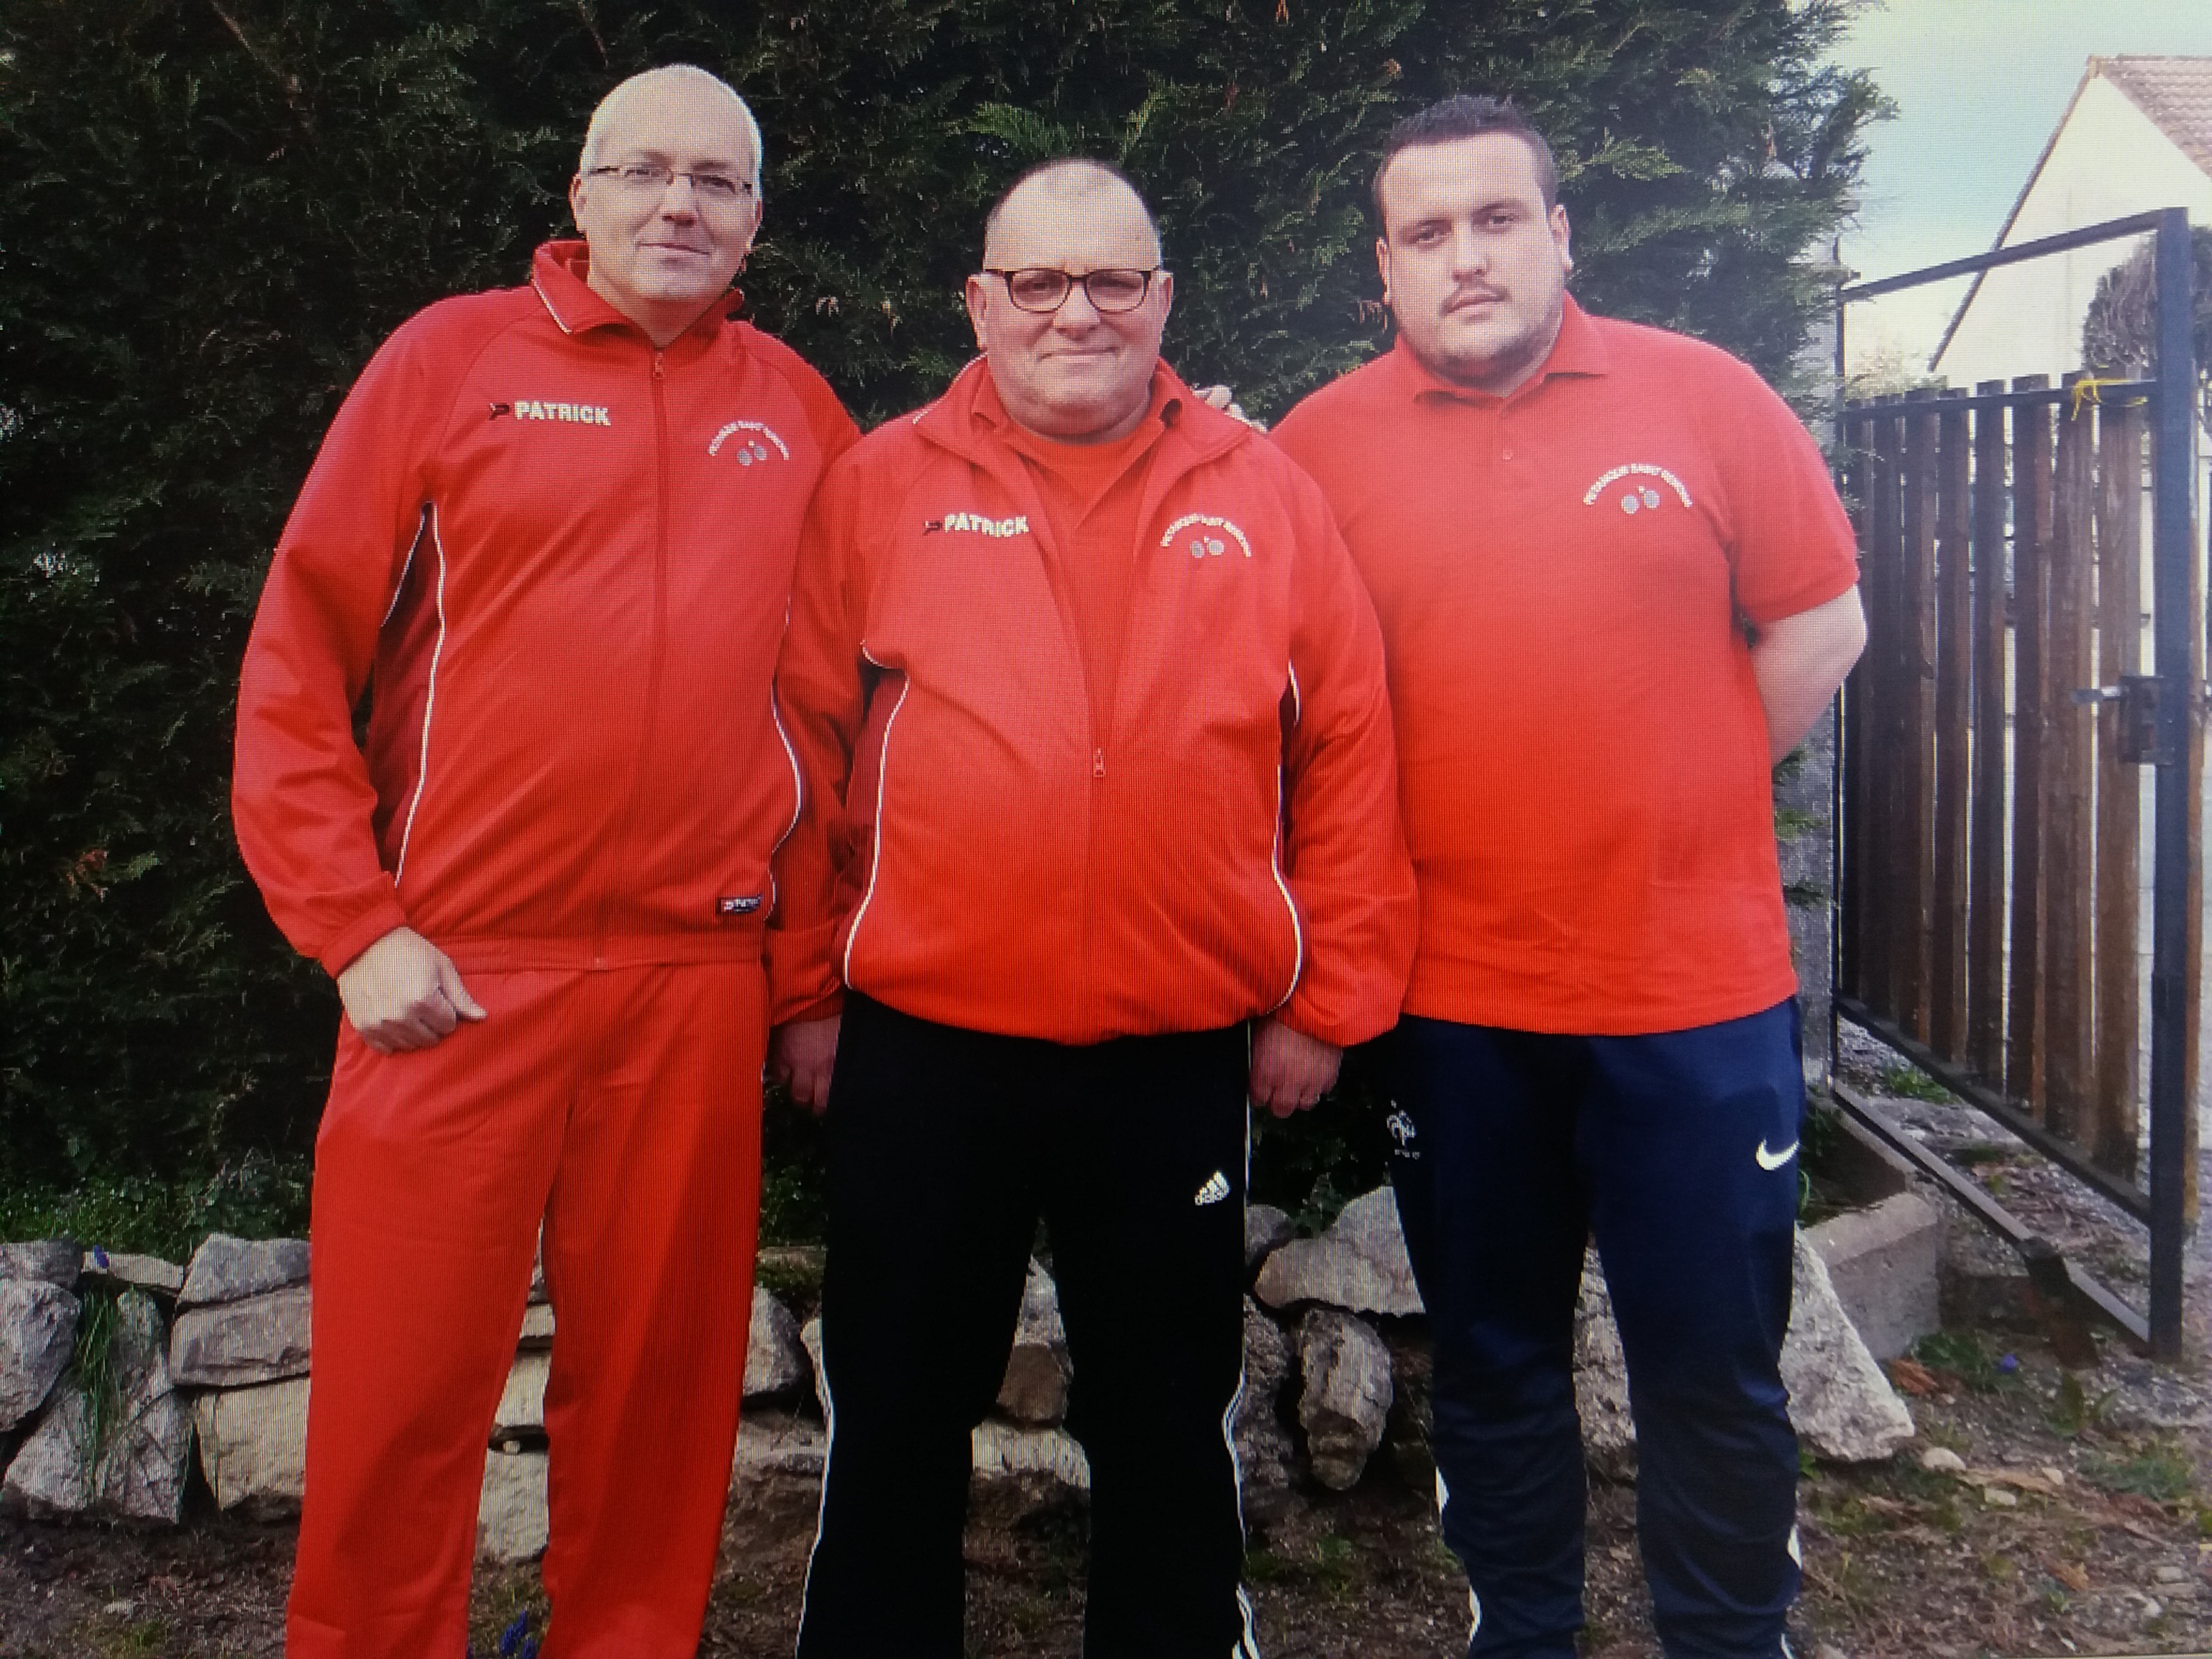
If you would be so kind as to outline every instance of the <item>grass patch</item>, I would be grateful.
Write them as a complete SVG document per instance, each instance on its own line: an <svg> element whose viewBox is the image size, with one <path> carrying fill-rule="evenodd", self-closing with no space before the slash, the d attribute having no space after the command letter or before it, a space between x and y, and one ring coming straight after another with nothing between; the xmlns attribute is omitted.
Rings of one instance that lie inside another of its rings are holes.
<svg viewBox="0 0 2212 1659"><path fill-rule="evenodd" d="M307 1231L312 1169L307 1158L251 1153L210 1173L159 1176L141 1175L90 1179L73 1187L33 1186L0 1190L0 1239L66 1238L84 1245L151 1254L182 1264L209 1233L221 1231L247 1237L303 1237Z"/></svg>
<svg viewBox="0 0 2212 1659"><path fill-rule="evenodd" d="M2063 1371L2057 1391L2045 1414L2046 1423L2052 1431L2068 1438L2078 1438L2102 1425L2118 1390L2111 1389L2092 1397L2074 1371Z"/></svg>
<svg viewBox="0 0 2212 1659"><path fill-rule="evenodd" d="M2194 1468L2191 1461L2175 1441L2157 1438L2124 1456L2094 1455L2081 1459L2081 1472L2092 1483L2109 1492L2134 1494L2162 1504L2185 1500L2194 1492Z"/></svg>
<svg viewBox="0 0 2212 1659"><path fill-rule="evenodd" d="M1895 1097L1936 1103L1948 1103L1953 1099L1952 1093L1939 1082L1917 1068L1902 1062L1884 1066L1880 1074L1881 1085L1884 1092Z"/></svg>
<svg viewBox="0 0 2212 1659"><path fill-rule="evenodd" d="M1912 1357L1932 1371L1950 1374L1965 1388L1978 1393L1993 1393L2018 1387L2017 1361L2009 1352L2002 1352L1977 1332L1967 1330L1946 1330L1924 1337L1913 1346Z"/></svg>

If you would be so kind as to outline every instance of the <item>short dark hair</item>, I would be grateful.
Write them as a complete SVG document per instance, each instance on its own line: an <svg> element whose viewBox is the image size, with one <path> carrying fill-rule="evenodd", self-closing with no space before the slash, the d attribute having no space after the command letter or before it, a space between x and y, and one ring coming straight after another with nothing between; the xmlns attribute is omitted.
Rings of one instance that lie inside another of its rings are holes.
<svg viewBox="0 0 2212 1659"><path fill-rule="evenodd" d="M1490 133L1504 133L1521 140L1531 152L1546 211L1558 204L1557 169L1547 142L1511 100L1462 94L1440 100L1399 121L1389 131L1373 179L1372 191L1377 225L1388 233L1382 189L1385 173L1399 154L1410 148L1449 143Z"/></svg>
<svg viewBox="0 0 2212 1659"><path fill-rule="evenodd" d="M985 249L1010 199L1020 188L1038 179L1066 171L1121 183L1135 196L1157 241L1158 240L1158 224L1143 190L1118 166L1104 160L1080 155L1068 155L1048 159L1030 165L1014 178L995 200L986 216L984 234Z"/></svg>

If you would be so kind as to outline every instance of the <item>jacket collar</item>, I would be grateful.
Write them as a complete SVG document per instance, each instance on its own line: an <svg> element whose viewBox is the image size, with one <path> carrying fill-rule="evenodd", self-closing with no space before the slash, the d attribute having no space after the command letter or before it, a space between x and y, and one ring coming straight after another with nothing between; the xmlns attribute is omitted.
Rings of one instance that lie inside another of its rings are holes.
<svg viewBox="0 0 2212 1659"><path fill-rule="evenodd" d="M1565 296L1560 332L1539 371L1504 398L1447 380L1419 362L1400 335L1382 363L1397 392L1410 400L1432 396L1473 403L1497 403L1528 397L1553 376L1600 376L1610 372L1610 353L1598 328L1571 294Z"/></svg>
<svg viewBox="0 0 2212 1659"><path fill-rule="evenodd" d="M531 284L554 322L567 335L576 336L610 327L642 335L644 331L588 285L589 256L586 244L580 239L550 240L538 246L532 258ZM708 307L681 338L708 337L720 331L743 299L735 289Z"/></svg>

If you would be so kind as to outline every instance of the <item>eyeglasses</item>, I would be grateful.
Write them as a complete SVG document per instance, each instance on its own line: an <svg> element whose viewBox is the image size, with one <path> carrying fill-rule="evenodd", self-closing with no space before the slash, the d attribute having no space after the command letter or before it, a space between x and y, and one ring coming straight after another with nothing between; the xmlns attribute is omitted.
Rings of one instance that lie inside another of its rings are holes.
<svg viewBox="0 0 2212 1659"><path fill-rule="evenodd" d="M1162 273L1158 266L1148 270L1107 268L1077 275L1052 268L1025 268L1016 270L986 268L985 274L1001 276L1012 302L1018 309L1037 313L1056 313L1077 284L1081 286L1093 307L1103 315L1133 311L1146 301L1152 278Z"/></svg>
<svg viewBox="0 0 2212 1659"><path fill-rule="evenodd" d="M621 188L636 192L665 191L673 179L679 177L688 179L696 198L716 206L732 206L753 195L755 187L748 181L717 173L682 170L655 163L635 162L623 165L599 167L587 170L586 176L611 176Z"/></svg>

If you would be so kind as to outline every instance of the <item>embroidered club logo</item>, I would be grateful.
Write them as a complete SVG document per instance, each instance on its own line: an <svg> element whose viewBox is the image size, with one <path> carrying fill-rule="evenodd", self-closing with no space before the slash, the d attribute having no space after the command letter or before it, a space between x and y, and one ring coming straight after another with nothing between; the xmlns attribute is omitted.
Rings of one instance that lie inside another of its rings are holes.
<svg viewBox="0 0 2212 1659"><path fill-rule="evenodd" d="M1185 549L1193 558L1219 557L1226 553L1228 543L1224 537L1233 539L1247 559L1252 557L1252 550L1244 532L1231 520L1214 514L1188 514L1176 520L1163 535L1158 545L1164 549L1172 546L1187 531L1191 532Z"/></svg>
<svg viewBox="0 0 2212 1659"><path fill-rule="evenodd" d="M1666 499L1659 486L1662 484L1687 508L1693 505L1691 495L1679 477L1666 467L1647 463L1633 463L1614 467L1602 474L1589 488L1583 498L1584 506L1594 506L1607 496L1613 485L1627 481L1616 497L1620 510L1628 516L1660 508Z"/></svg>
<svg viewBox="0 0 2212 1659"><path fill-rule="evenodd" d="M743 439L734 447L734 458L740 465L749 467L769 459L770 447L786 460L791 459L787 445L773 428L758 421L738 420L725 424L707 446L709 456L719 456L732 439Z"/></svg>
<svg viewBox="0 0 2212 1659"><path fill-rule="evenodd" d="M993 538L1007 538L1030 533L1027 516L1019 514L1006 518L990 518L979 514L962 511L947 513L941 517L925 520L923 533L969 533Z"/></svg>
<svg viewBox="0 0 2212 1659"><path fill-rule="evenodd" d="M489 404L488 420L508 415L518 421L545 421L604 427L611 427L611 413L607 407L560 401L520 398L507 402L494 402Z"/></svg>
<svg viewBox="0 0 2212 1659"><path fill-rule="evenodd" d="M715 900L715 912L718 916L729 917L749 915L760 910L763 905L763 896L757 894L720 896Z"/></svg>

